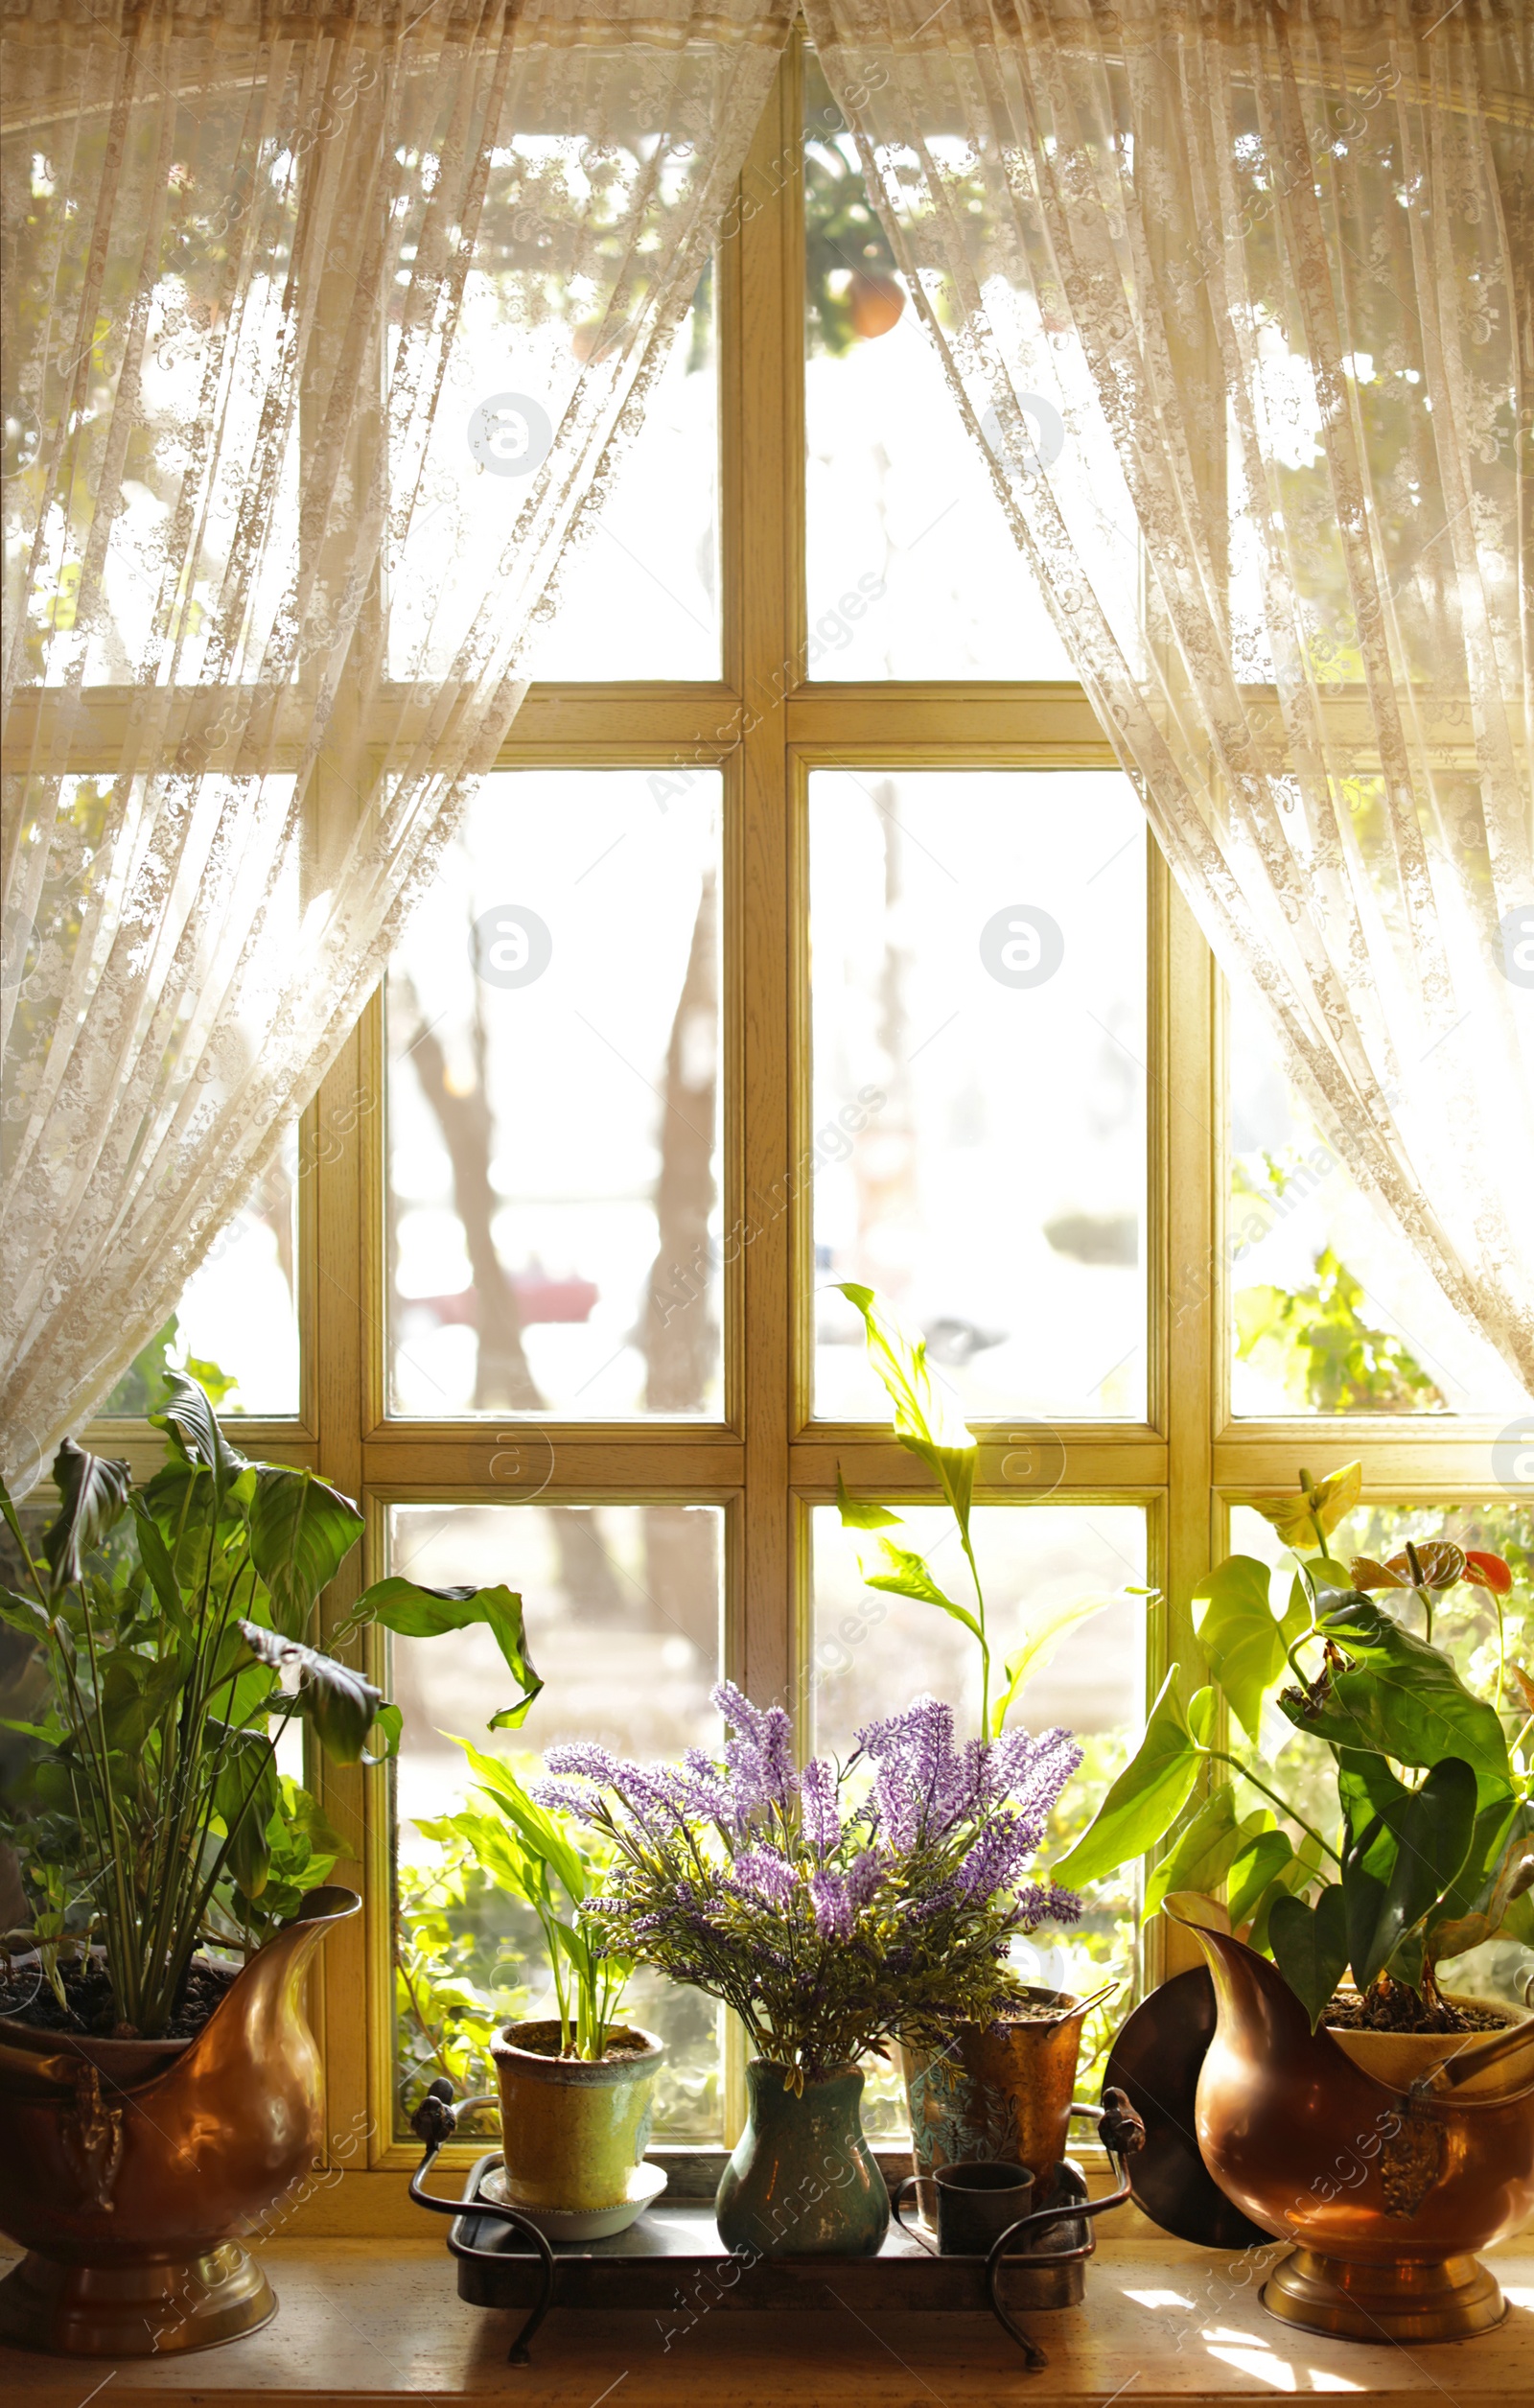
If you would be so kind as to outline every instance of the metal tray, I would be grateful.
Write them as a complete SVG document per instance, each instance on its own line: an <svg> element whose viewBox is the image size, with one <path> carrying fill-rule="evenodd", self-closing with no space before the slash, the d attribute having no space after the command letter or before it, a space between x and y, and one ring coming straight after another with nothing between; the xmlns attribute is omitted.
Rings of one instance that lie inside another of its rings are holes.
<svg viewBox="0 0 1534 2408"><path fill-rule="evenodd" d="M1086 2261L1095 2249L1094 2219L1129 2196L1122 2154L1136 2145L1137 2127L1111 2107L1074 2109L1101 2129L1119 2181L1109 2196L1091 2201L1080 2167L1062 2160L1045 2203L1004 2234L988 2256L940 2256L934 2244L895 2221L878 2255L871 2257L787 2256L724 2249L709 2202L660 2200L624 2233L582 2243L550 2243L514 2210L479 2196L485 2177L503 2163L500 2152L486 2153L472 2168L460 2201L434 2199L420 2186L456 2120L448 2084L438 2082L413 2120L427 2152L409 2190L418 2205L452 2217L446 2242L458 2263L458 2296L476 2306L530 2311L508 2354L513 2364L527 2364L527 2345L549 2308L636 2309L676 2319L683 2332L706 2307L758 2311L842 2305L862 2313L884 2309L970 2311L990 2307L1034 2369L1048 2364L1045 2352L1014 2319L1082 2303Z"/></svg>

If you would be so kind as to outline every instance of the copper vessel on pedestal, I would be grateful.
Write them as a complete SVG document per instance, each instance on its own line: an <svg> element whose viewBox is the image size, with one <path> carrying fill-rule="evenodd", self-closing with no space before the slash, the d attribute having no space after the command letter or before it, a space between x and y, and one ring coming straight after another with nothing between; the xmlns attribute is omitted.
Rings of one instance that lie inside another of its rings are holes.
<svg viewBox="0 0 1534 2408"><path fill-rule="evenodd" d="M210 2346L254 2329L274 2315L277 2302L262 2270L242 2245L264 2213L311 2171L323 2139L320 2059L300 2000L305 1969L326 1932L360 1909L356 1893L334 1885L309 1893L295 1921L270 1939L240 1973L200 2032L187 2042L117 2040L42 2030L0 2017L0 2228L29 2252L0 2285L0 2341L71 2355L144 2357Z"/></svg>
<svg viewBox="0 0 1534 2408"><path fill-rule="evenodd" d="M1272 1964L1224 1932L1197 1929L1217 1992L1218 2022L1197 2084L1197 2127L1201 2155L1221 2189L1262 2231L1298 2245L1269 2274L1261 2298L1269 2313L1305 2328L1377 2342L1464 2339L1496 2326L1507 2311L1494 2276L1473 2254L1516 2232L1534 2209L1534 2018L1501 2033L1405 2037L1385 2052L1371 2035L1375 2069L1366 2069L1327 2027L1312 2031L1308 2012ZM1377 2069L1393 2056L1398 2061L1385 2077Z"/></svg>

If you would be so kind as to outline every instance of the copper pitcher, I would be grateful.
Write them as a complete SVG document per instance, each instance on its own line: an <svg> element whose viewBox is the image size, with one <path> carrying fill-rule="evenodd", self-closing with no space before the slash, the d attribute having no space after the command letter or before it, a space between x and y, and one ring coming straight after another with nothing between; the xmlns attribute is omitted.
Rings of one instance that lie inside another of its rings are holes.
<svg viewBox="0 0 1534 2408"><path fill-rule="evenodd" d="M275 2314L276 2301L262 2270L240 2244L265 2211L310 2172L322 2139L321 2062L300 2000L305 1969L326 1931L360 1909L356 1893L334 1885L309 1893L295 1921L267 1941L239 1975L201 2031L188 2042L116 2041L44 2031L0 2017L0 2228L30 2253L0 2284L0 2341L69 2354L141 2357L209 2346L253 2329Z"/></svg>
<svg viewBox="0 0 1534 2408"><path fill-rule="evenodd" d="M1262 2301L1274 2316L1308 2328L1376 2342L1463 2339L1495 2326L1507 2312L1497 2281L1473 2254L1516 2232L1534 2208L1534 2032L1440 2039L1425 2066L1421 2040L1405 2038L1389 2079L1360 2064L1325 2026L1312 2033L1308 2012L1272 1964L1226 1933L1197 1929L1217 1994L1218 2022L1197 2084L1197 2127L1201 2154L1220 2187L1264 2231L1298 2245L1268 2276Z"/></svg>

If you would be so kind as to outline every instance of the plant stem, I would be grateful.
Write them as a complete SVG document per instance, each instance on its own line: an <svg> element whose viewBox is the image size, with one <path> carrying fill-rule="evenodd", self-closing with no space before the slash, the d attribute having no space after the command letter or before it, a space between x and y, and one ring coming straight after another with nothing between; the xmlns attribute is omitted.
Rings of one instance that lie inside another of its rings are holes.
<svg viewBox="0 0 1534 2408"><path fill-rule="evenodd" d="M1340 1866L1342 1860L1338 1852L1277 1792L1232 1754L1217 1749L1209 1749L1208 1753L1217 1761L1222 1762L1239 1773L1293 1822Z"/></svg>
<svg viewBox="0 0 1534 2408"><path fill-rule="evenodd" d="M960 1531L962 1545L969 1566L977 1601L977 1619L980 1628L981 1664L982 1673L981 1736L983 1742L991 1739L989 1709L990 1655L987 1634L985 1600L977 1564L967 1530L961 1523Z"/></svg>

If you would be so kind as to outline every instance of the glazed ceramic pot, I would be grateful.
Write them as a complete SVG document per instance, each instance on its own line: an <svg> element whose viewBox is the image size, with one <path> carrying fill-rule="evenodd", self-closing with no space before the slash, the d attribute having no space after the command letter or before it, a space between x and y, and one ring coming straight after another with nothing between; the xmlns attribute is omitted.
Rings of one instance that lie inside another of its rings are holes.
<svg viewBox="0 0 1534 2408"><path fill-rule="evenodd" d="M896 2051L910 2107L914 2171L928 2180L918 2186L918 2200L929 2218L933 2203L931 2177L940 2165L986 2160L1021 2163L1033 2173L1042 2194L1065 2152L1082 2023L1091 2004L1067 1994L1031 1987L1022 1994L1032 2007L1048 2011L1048 2020L955 2025L949 2046L941 2052Z"/></svg>
<svg viewBox="0 0 1534 2408"><path fill-rule="evenodd" d="M730 2251L755 2256L872 2256L878 2253L890 2224L889 2193L863 2133L860 2115L863 2075L855 2066L844 2066L794 2092L787 2068L757 2059L747 2066L748 2123L719 2182L715 2216L721 2238Z"/></svg>
<svg viewBox="0 0 1534 2408"><path fill-rule="evenodd" d="M623 2052L593 2063L558 2055L561 2024L551 2021L508 2024L492 2044L502 2114L505 2204L514 2208L581 2213L610 2209L629 2200L632 2170L643 2161L652 2129L655 2080L665 2050L655 2035L623 2026L614 2027L609 2041Z"/></svg>
<svg viewBox="0 0 1534 2408"><path fill-rule="evenodd" d="M1498 2283L1473 2254L1518 2231L1534 2207L1534 2020L1523 2036L1477 2035L1465 2040L1311 2030L1308 2013L1272 1964L1227 1934L1199 1929L1216 1993L1219 2022L1198 2079L1196 2116L1200 2152L1220 2187L1263 2231L1299 2245L1271 2273L1262 2295L1268 2311L1295 2326L1376 2342L1465 2339L1499 2324L1506 2311ZM1452 2058L1459 2074L1484 2052L1489 2062L1454 2087L1437 2069Z"/></svg>
<svg viewBox="0 0 1534 2408"><path fill-rule="evenodd" d="M330 1886L308 1894L296 1921L268 1941L241 1972L201 2031L190 2041L121 2041L40 2031L11 2018L0 2019L0 2228L29 2253L0 2284L0 2341L68 2354L135 2358L202 2348L254 2329L274 2315L277 2302L261 2268L240 2244L267 2209L311 2171L323 2139L321 2061L300 2001L305 1970L326 1932L360 1909L355 1892Z"/></svg>

